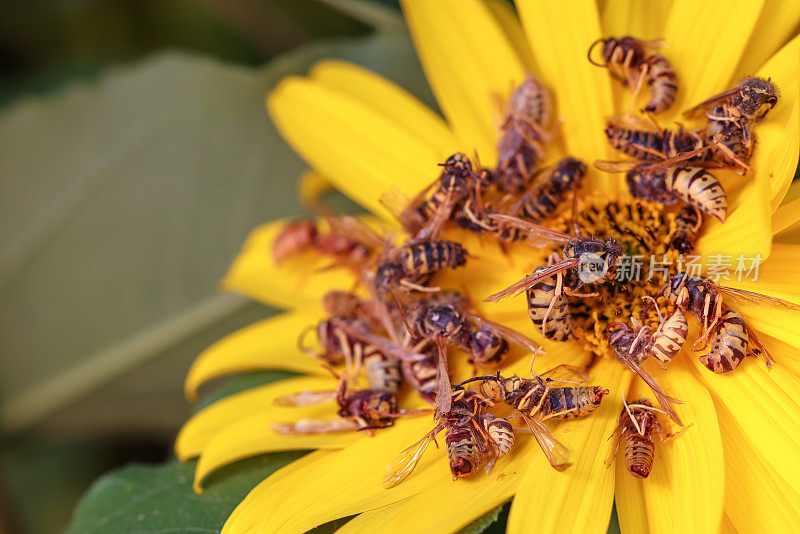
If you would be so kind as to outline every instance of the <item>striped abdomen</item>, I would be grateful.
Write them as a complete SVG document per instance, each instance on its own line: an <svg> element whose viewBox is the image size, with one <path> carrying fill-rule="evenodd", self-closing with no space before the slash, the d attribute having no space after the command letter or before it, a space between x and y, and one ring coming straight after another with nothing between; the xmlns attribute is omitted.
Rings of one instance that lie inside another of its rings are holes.
<svg viewBox="0 0 800 534"><path fill-rule="evenodd" d="M727 199L725 191L717 179L711 173L700 167L684 167L668 169L666 175L666 187L673 191L689 204L723 222L725 221L727 214Z"/></svg>
<svg viewBox="0 0 800 534"><path fill-rule="evenodd" d="M476 472L482 466L484 459L480 446L481 437L470 427L448 427L445 436L445 444L451 470L454 480L461 478L467 478Z"/></svg>
<svg viewBox="0 0 800 534"><path fill-rule="evenodd" d="M636 159L647 160L659 159L658 154L662 153L664 141L662 133L623 127L616 125L613 121L608 121L605 132L610 145L614 148Z"/></svg>
<svg viewBox="0 0 800 534"><path fill-rule="evenodd" d="M556 284L556 275L545 279L528 289L526 293L527 299L528 314L537 329L545 338L557 341L565 341L574 337L570 322L568 301L564 295L556 296L555 292ZM554 301L551 310L547 313L552 301Z"/></svg>
<svg viewBox="0 0 800 534"><path fill-rule="evenodd" d="M706 130L706 136L709 143L718 140L725 148L717 146L710 149L710 151L717 162L736 168L739 164L731 156L731 152L736 159L746 164L750 162L755 141L755 134L751 131L746 134L743 125L737 117L733 117L726 106L715 106L709 110L707 114L708 120ZM746 142L745 137L750 137Z"/></svg>
<svg viewBox="0 0 800 534"><path fill-rule="evenodd" d="M429 274L445 269L463 265L466 261L467 251L459 243L448 241L432 241L404 247L400 252L399 260L407 275Z"/></svg>
<svg viewBox="0 0 800 534"><path fill-rule="evenodd" d="M486 414L482 416L484 428L496 451L499 456L507 454L513 446L514 442L513 426L505 419L490 414Z"/></svg>
<svg viewBox="0 0 800 534"><path fill-rule="evenodd" d="M657 55L651 55L645 62L648 68L646 79L649 89L649 100L646 105L642 110L644 112L661 113L670 107L675 99L677 88L677 78L671 65L663 56Z"/></svg>
<svg viewBox="0 0 800 534"><path fill-rule="evenodd" d="M474 362L480 364L497 364L501 362L504 356L509 350L508 342L504 339L496 334L490 327L481 325L471 333L468 346L471 356Z"/></svg>
<svg viewBox="0 0 800 534"><path fill-rule="evenodd" d="M386 357L371 346L365 346L365 352L363 356L363 362L365 375L369 384L370 389L394 393L398 393L402 383L402 379L399 361L394 358Z"/></svg>
<svg viewBox="0 0 800 534"><path fill-rule="evenodd" d="M728 308L721 316L711 342L711 351L707 354L702 355L699 359L702 364L715 373L723 373L731 371L737 367L748 353L749 337L744 319L738 312Z"/></svg>
<svg viewBox="0 0 800 534"><path fill-rule="evenodd" d="M571 419L583 417L590 414L598 408L604 396L610 392L606 389L598 386L579 386L575 387L556 387L548 389L539 412L542 419L554 418Z"/></svg>
<svg viewBox="0 0 800 534"><path fill-rule="evenodd" d="M424 399L429 402L433 402L435 398L437 371L437 354L434 352L429 354L430 357L424 360L416 361L408 361L404 360L402 363L402 371L406 380L419 394Z"/></svg>
<svg viewBox="0 0 800 534"><path fill-rule="evenodd" d="M579 186L586 171L585 165L577 159L569 157L562 160L539 182L524 195L522 202L521 209L525 216L533 222L538 223L550 217L562 202L568 192Z"/></svg>
<svg viewBox="0 0 800 534"><path fill-rule="evenodd" d="M671 234L668 248L682 254L687 255L693 251L698 231L702 222L702 215L696 208L687 205L681 208L676 216L675 223L675 231Z"/></svg>
<svg viewBox="0 0 800 534"><path fill-rule="evenodd" d="M649 351L651 355L663 363L668 363L672 358L678 354L685 343L688 333L688 323L685 314L679 310L675 310L675 312L661 324L653 335L651 345Z"/></svg>
<svg viewBox="0 0 800 534"><path fill-rule="evenodd" d="M508 107L508 114L521 116L520 118L527 119L531 121L541 128L546 128L549 123L552 112L552 100L549 92L546 86L530 74L525 81L520 84L511 96Z"/></svg>
<svg viewBox="0 0 800 534"><path fill-rule="evenodd" d="M654 444L651 438L647 435L632 434L628 439L625 446L625 464L628 471L636 478L647 478L651 470L654 458Z"/></svg>

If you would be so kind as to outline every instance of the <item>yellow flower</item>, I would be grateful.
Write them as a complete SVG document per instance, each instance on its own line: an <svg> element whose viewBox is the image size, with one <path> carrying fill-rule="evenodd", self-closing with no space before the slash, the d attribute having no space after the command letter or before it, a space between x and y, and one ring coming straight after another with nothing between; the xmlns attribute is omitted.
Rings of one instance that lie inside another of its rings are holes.
<svg viewBox="0 0 800 534"><path fill-rule="evenodd" d="M295 347L298 332L320 318L319 298L328 289L350 287L351 279L341 270L319 272L307 255L276 266L269 252L282 221L255 229L227 275L224 287L289 311L243 329L217 342L197 358L186 380L187 397L194 400L198 386L212 378L255 369L289 369L305 375L236 394L199 412L183 427L175 445L180 458L199 457L195 486L216 469L244 457L285 449L318 449L270 476L250 493L227 521L224 532L302 532L333 519L356 515L341 531L455 531L513 497L508 532L605 532L614 501L623 532L786 532L800 523L800 331L795 313L753 305L738 308L760 334L778 363L769 372L753 357L727 376L709 373L688 350L657 375L667 393L684 401L677 409L685 423L694 425L677 439L657 445L654 471L646 481L631 478L619 457L615 469L605 465L624 392L646 392L616 360L602 358L593 368L591 381L613 391L591 417L555 426L555 436L571 449L573 466L560 473L551 468L536 445L522 436L509 457L500 460L492 473L453 483L441 451L429 451L409 480L388 491L380 482L388 461L431 428L430 417L408 418L371 438L353 433L291 437L274 434L270 423L333 416L331 404L292 408L273 406L274 399L292 392L332 388L332 378ZM530 70L556 93L563 143L560 150L588 161L614 158L602 135L605 117L624 112L629 96L601 70L585 61L588 44L604 35L632 35L644 39L663 38L681 84L674 112L658 119L667 124L678 118L678 111L728 87L744 75L770 76L783 92L779 104L759 126L753 172L744 177L725 174L730 206L727 223L711 222L697 245L696 254L763 255L758 281L731 282L737 287L800 302L800 245L795 244L800 220L800 187L791 185L800 145L800 37L791 35L800 20L800 5L791 1L718 2L607 0L600 10L594 1L517 0L517 12L500 0L405 0L401 3L424 67L445 119L387 80L342 61L322 61L307 76L286 78L268 97L269 113L287 140L315 170L304 177L301 189L311 195L329 182L389 224L392 219L377 200L393 186L413 195L436 175L436 165L454 151L477 152L486 167L494 164L498 109L493 95L503 95ZM541 261L542 253L517 245L507 259L492 244L459 235L476 258L451 276L455 287L468 286L472 295L481 298L507 285ZM522 301L511 299L481 311L527 333L532 331ZM558 363L582 362L587 354L574 343L550 343L537 364L542 370ZM586 189L613 199L624 190L619 176L590 172ZM526 374L528 361L515 361L504 372Z"/></svg>

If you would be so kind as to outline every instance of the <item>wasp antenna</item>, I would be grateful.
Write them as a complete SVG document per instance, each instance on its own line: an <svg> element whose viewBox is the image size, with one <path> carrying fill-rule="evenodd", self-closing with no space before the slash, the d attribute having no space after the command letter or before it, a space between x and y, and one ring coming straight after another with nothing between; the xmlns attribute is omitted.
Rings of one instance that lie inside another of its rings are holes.
<svg viewBox="0 0 800 534"><path fill-rule="evenodd" d="M596 45L600 43L605 42L605 39L599 38L591 44L589 50L588 48L587 57L588 61L592 64L605 69L606 65L601 63L597 63L591 58L592 52Z"/></svg>

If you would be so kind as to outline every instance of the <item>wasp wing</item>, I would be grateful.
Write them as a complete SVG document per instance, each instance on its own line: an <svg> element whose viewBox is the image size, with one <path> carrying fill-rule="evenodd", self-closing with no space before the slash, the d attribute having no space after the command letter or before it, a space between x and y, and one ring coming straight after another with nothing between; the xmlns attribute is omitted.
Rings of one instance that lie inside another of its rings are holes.
<svg viewBox="0 0 800 534"><path fill-rule="evenodd" d="M536 224L526 221L517 217L501 214L489 214L490 219L501 224L517 228L527 233L527 241L535 246L543 247L553 245L565 245L574 239L574 237L564 233Z"/></svg>
<svg viewBox="0 0 800 534"><path fill-rule="evenodd" d="M517 331L484 318L476 314L469 313L469 317L477 323L486 326L497 335L525 349L530 352L538 353L543 351L543 348L528 337Z"/></svg>
<svg viewBox="0 0 800 534"><path fill-rule="evenodd" d="M304 418L292 423L274 423L270 426L274 432L284 435L302 435L341 432L357 430L359 425L348 419L322 420Z"/></svg>
<svg viewBox="0 0 800 534"><path fill-rule="evenodd" d="M389 463L385 472L383 480L383 487L387 489L394 487L404 481L414 470L422 457L428 446L433 440L434 432L428 434L411 446L404 450Z"/></svg>
<svg viewBox="0 0 800 534"><path fill-rule="evenodd" d="M717 94L689 109L683 112L683 116L688 118L694 116L698 110L711 106L716 103L726 99L736 94L739 90L738 88L734 88L727 91Z"/></svg>
<svg viewBox="0 0 800 534"><path fill-rule="evenodd" d="M386 246L386 241L368 226L354 217L347 215L341 216L328 216L327 221L332 232L349 238L368 248L377 249Z"/></svg>
<svg viewBox="0 0 800 534"><path fill-rule="evenodd" d="M720 292L725 297L737 302L750 304L775 307L786 310L796 311L800 311L800 305L794 303L786 300L754 292L718 285L711 282L712 286Z"/></svg>
<svg viewBox="0 0 800 534"><path fill-rule="evenodd" d="M618 160L614 161L606 160L594 160L593 166L598 170L609 173L614 173L627 172L643 164L640 161L630 160Z"/></svg>
<svg viewBox="0 0 800 534"><path fill-rule="evenodd" d="M450 412L452 405L452 388L449 375L449 371L447 363L447 356L444 341L437 337L438 358L436 384L436 390L435 407L437 416L443 414Z"/></svg>
<svg viewBox="0 0 800 534"><path fill-rule="evenodd" d="M348 325L340 325L345 334L362 342L372 344L383 354L404 361L417 361L426 359L425 355L412 352L405 348L387 339L367 331L354 328Z"/></svg>
<svg viewBox="0 0 800 534"><path fill-rule="evenodd" d="M337 394L337 390L323 390L319 391L303 391L287 395L274 399L273 403L279 406L296 407L300 407L324 403L336 402Z"/></svg>
<svg viewBox="0 0 800 534"><path fill-rule="evenodd" d="M624 364L641 378L650 388L661 406L667 415L677 424L683 426L682 422L670 403L683 404L679 399L666 395L657 380L640 366L628 358L620 358L618 354L618 357Z"/></svg>
<svg viewBox="0 0 800 534"><path fill-rule="evenodd" d="M579 263L579 259L569 259L547 267L541 268L505 289L484 299L484 302L494 302L510 296L515 296L548 278L571 268L576 267Z"/></svg>
<svg viewBox="0 0 800 534"><path fill-rule="evenodd" d="M555 470L562 471L570 466L569 459L569 451L566 447L553 437L549 429L545 424L538 420L529 416L523 412L519 412L522 416L537 442L543 451L548 461Z"/></svg>

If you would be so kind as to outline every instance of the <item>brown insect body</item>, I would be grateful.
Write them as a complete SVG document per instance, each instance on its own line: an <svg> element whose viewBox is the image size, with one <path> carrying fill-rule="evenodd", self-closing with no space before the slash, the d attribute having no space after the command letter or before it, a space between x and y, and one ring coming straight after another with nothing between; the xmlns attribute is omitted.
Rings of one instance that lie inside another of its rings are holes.
<svg viewBox="0 0 800 534"><path fill-rule="evenodd" d="M690 205L686 205L681 208L677 214L675 220L675 229L669 239L669 249L674 250L684 255L690 254L694 249L699 230L703 220L701 211Z"/></svg>
<svg viewBox="0 0 800 534"><path fill-rule="evenodd" d="M558 341L565 341L576 338L571 325L568 300L565 292L557 293L558 284L557 275L552 275L527 289L526 294L528 315L537 330L547 339ZM577 288L579 284L577 277L573 271L568 271L564 274L562 283L565 288ZM533 274L546 268L540 265Z"/></svg>
<svg viewBox="0 0 800 534"><path fill-rule="evenodd" d="M716 373L726 373L735 369L749 353L749 336L744 318L737 311L727 308L722 314L713 335L711 342L711 351L699 357L699 361L710 370Z"/></svg>
<svg viewBox="0 0 800 534"><path fill-rule="evenodd" d="M539 413L542 420L551 418L572 419L584 417L590 414L598 408L604 396L610 393L608 389L598 386L572 386L570 387L554 387L548 388L541 406Z"/></svg>
<svg viewBox="0 0 800 534"><path fill-rule="evenodd" d="M553 169L536 182L517 202L517 207L513 209L513 213L518 213L532 222L539 223L552 216L569 192L574 191L579 187L586 172L586 165L575 158L567 157L556 163Z"/></svg>
<svg viewBox="0 0 800 534"><path fill-rule="evenodd" d="M549 92L545 86L533 76L529 76L512 94L507 107L497 147L498 162L493 174L495 183L500 191L516 193L525 188L543 155L542 140L546 137L544 133L549 123L552 112L552 104Z"/></svg>
<svg viewBox="0 0 800 534"><path fill-rule="evenodd" d="M313 247L318 232L316 226L313 222L305 220L289 222L275 240L272 247L272 251L275 261L279 263L285 260Z"/></svg>
<svg viewBox="0 0 800 534"><path fill-rule="evenodd" d="M620 80L625 87L636 87L643 83L648 84L649 100L642 110L644 112L660 113L669 108L674 102L678 86L677 79L673 68L667 59L657 54L649 54L649 49L653 48L656 43L649 41L642 41L629 36L624 37L601 39L593 44L589 51L591 62L599 66L607 67L614 77ZM591 58L592 49L598 43L603 43L602 52L602 63L595 63Z"/></svg>
<svg viewBox="0 0 800 534"><path fill-rule="evenodd" d="M415 236L439 211L444 210L443 218L449 219L455 208L466 200L469 194L470 180L475 177L472 164L465 154L458 152L450 156L442 165L443 169L438 180L438 185L429 198L421 199L419 203L404 211L404 216L400 217L408 232Z"/></svg>
<svg viewBox="0 0 800 534"><path fill-rule="evenodd" d="M376 267L375 282L377 290L381 293L389 292L400 284L404 280L416 282L435 272L464 265L467 258L467 251L459 243L448 241L428 241L399 247L395 254L395 258Z"/></svg>
<svg viewBox="0 0 800 534"><path fill-rule="evenodd" d="M663 433L655 412L646 408L653 408L650 399L642 398L631 403L628 407L623 409L619 417L619 423L612 436L616 438L615 447L609 462L616 456L620 442L624 442L624 456L626 468L631 475L637 478L643 479L648 477L652 469L655 452L655 445L651 435L657 434L663 442Z"/></svg>

